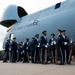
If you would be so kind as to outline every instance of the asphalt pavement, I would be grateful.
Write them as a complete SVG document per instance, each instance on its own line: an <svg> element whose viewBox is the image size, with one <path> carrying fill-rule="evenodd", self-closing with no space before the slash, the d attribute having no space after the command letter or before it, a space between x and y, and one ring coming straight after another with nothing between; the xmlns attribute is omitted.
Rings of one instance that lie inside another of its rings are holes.
<svg viewBox="0 0 75 75"><path fill-rule="evenodd" d="M67 65L61 65L49 64L45 65L39 64L25 63L17 62L19 63L3 63L1 60L0 62L0 75L75 75L75 61L74 63L73 61L71 65L65 64Z"/></svg>

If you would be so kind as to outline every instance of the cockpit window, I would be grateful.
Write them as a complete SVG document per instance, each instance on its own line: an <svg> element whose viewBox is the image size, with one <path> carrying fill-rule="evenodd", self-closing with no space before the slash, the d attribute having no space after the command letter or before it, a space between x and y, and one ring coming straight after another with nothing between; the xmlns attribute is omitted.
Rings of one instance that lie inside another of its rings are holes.
<svg viewBox="0 0 75 75"><path fill-rule="evenodd" d="M55 5L55 9L56 9L60 8L61 4L61 3L62 2L58 3Z"/></svg>
<svg viewBox="0 0 75 75"><path fill-rule="evenodd" d="M26 15L28 15L28 14L22 7L18 6L18 14L20 18Z"/></svg>

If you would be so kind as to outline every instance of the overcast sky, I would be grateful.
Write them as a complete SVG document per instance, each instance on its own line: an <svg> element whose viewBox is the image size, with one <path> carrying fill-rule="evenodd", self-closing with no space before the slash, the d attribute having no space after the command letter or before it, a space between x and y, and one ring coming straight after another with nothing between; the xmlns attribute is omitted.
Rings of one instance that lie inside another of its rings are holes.
<svg viewBox="0 0 75 75"><path fill-rule="evenodd" d="M26 10L28 14L31 14L38 11L51 6L59 2L63 1L65 0L1 0L0 3L0 20L1 18L1 17L5 9L8 5L14 4L20 6L21 6ZM7 29L7 28L0 25L0 49L2 49L2 46L3 40L7 32L6 33Z"/></svg>

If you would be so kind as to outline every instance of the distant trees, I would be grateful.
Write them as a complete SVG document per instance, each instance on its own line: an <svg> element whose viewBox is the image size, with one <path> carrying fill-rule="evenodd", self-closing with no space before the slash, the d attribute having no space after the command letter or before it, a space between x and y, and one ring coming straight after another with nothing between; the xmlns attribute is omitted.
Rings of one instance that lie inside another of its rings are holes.
<svg viewBox="0 0 75 75"><path fill-rule="evenodd" d="M4 55L4 50L0 50L0 60L2 60Z"/></svg>

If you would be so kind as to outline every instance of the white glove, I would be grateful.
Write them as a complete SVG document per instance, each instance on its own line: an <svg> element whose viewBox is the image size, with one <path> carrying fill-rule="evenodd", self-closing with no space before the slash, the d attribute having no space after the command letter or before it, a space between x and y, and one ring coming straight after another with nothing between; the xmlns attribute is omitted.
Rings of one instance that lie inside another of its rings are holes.
<svg viewBox="0 0 75 75"><path fill-rule="evenodd" d="M47 42L47 47L49 45Z"/></svg>
<svg viewBox="0 0 75 75"><path fill-rule="evenodd" d="M49 46L45 45L46 48Z"/></svg>
<svg viewBox="0 0 75 75"><path fill-rule="evenodd" d="M28 47L25 48L28 49Z"/></svg>
<svg viewBox="0 0 75 75"><path fill-rule="evenodd" d="M53 45L53 43L50 44Z"/></svg>
<svg viewBox="0 0 75 75"><path fill-rule="evenodd" d="M18 54L18 49L17 52Z"/></svg>
<svg viewBox="0 0 75 75"><path fill-rule="evenodd" d="M24 54L24 51L23 52Z"/></svg>
<svg viewBox="0 0 75 75"><path fill-rule="evenodd" d="M39 47L40 47L40 45L36 46Z"/></svg>
<svg viewBox="0 0 75 75"><path fill-rule="evenodd" d="M64 41L64 45L67 45L69 43L65 42Z"/></svg>
<svg viewBox="0 0 75 75"><path fill-rule="evenodd" d="M73 43L73 41L70 42Z"/></svg>
<svg viewBox="0 0 75 75"><path fill-rule="evenodd" d="M21 53L22 55L22 52Z"/></svg>
<svg viewBox="0 0 75 75"><path fill-rule="evenodd" d="M9 51L11 51L11 48L9 48Z"/></svg>
<svg viewBox="0 0 75 75"><path fill-rule="evenodd" d="M54 45L56 45L56 41L54 41Z"/></svg>

